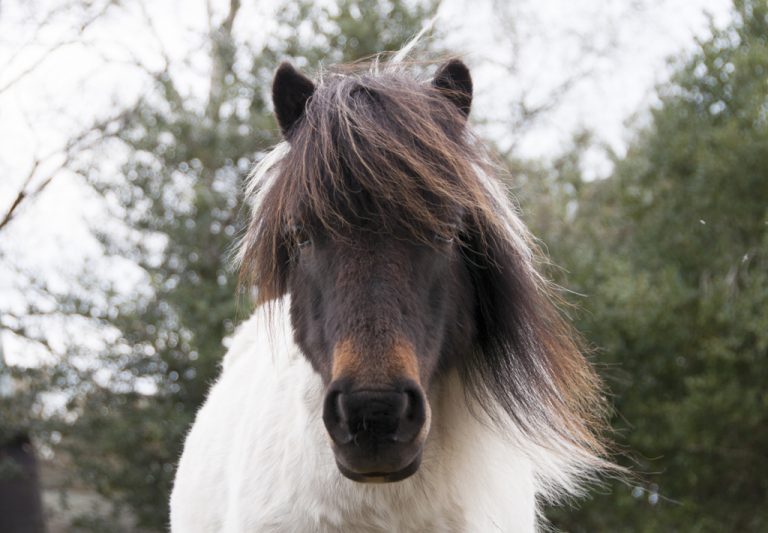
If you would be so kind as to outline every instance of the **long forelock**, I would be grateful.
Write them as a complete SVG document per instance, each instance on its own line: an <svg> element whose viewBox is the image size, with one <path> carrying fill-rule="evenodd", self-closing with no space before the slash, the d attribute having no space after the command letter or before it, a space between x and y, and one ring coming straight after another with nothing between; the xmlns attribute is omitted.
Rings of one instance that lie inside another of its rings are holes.
<svg viewBox="0 0 768 533"><path fill-rule="evenodd" d="M488 218L492 210L485 192L477 182L472 164L485 164L477 146L471 143L462 118L451 103L430 86L395 73L377 75L332 75L319 87L309 103L303 123L291 140L291 152L281 168L283 186L291 192L283 195L285 216L309 215L331 233L365 218L381 230L392 230L397 225L418 241L430 242L433 234L447 232L453 222L450 214L459 211L471 216Z"/></svg>

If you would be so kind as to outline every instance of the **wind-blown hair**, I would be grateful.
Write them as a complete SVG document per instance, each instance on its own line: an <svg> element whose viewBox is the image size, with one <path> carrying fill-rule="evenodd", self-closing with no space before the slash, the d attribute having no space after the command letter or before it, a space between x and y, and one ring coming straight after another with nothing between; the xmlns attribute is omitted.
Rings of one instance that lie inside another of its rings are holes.
<svg viewBox="0 0 768 533"><path fill-rule="evenodd" d="M408 76L401 65L378 68L366 71L325 72L306 105L302 118L286 132L289 142L278 145L254 170L248 186L254 212L239 252L243 282L256 288L259 302L273 301L286 293L294 227L319 228L337 238L344 238L347 228L363 225L379 232L389 232L430 245L436 235L457 235L476 292L476 301L457 304L474 306L477 334L475 349L461 360L459 372L467 392L495 422L558 458L541 480L553 496L560 491L576 492L579 478L606 466L605 448L599 436L603 428L605 409L599 380L582 354L579 338L557 309L555 292L537 270L541 255L496 176L496 164L468 128L460 92Z"/></svg>

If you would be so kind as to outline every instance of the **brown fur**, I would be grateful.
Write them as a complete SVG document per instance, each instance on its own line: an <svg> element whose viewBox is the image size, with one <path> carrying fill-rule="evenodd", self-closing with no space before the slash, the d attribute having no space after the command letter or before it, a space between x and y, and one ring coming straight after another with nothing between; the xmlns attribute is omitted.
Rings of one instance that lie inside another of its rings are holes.
<svg viewBox="0 0 768 533"><path fill-rule="evenodd" d="M386 383L392 383L405 378L412 380L416 383L420 383L419 368L418 362L413 348L408 341L403 339L396 341L391 350L380 358L381 366L370 365L363 354L364 348L358 348L352 339L346 339L336 345L333 355L331 380L336 380L351 376L355 376L358 385L364 388L367 384Z"/></svg>

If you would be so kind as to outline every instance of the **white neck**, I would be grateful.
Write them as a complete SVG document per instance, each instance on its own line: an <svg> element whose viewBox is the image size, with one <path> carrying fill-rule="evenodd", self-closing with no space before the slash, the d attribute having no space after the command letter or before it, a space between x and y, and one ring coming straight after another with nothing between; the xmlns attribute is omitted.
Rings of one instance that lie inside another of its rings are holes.
<svg viewBox="0 0 768 533"><path fill-rule="evenodd" d="M338 472L321 418L323 384L293 342L286 312L275 312L273 328L268 327L261 312L241 326L226 357L221 377L213 388L188 437L178 471L172 503L172 531L323 531L397 531L528 532L536 530L536 495L541 490L536 458L542 458L541 450L522 443L522 439L507 439L469 413L462 385L456 375L445 376L434 385L429 397L433 413L432 426L419 472L404 481L388 484L361 484L346 479Z"/></svg>

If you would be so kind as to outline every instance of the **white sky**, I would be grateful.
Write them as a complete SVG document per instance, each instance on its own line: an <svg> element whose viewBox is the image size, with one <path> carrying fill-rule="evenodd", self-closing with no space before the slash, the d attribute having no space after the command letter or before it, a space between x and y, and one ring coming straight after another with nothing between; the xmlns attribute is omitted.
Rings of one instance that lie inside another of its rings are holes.
<svg viewBox="0 0 768 533"><path fill-rule="evenodd" d="M444 0L436 27L436 39L445 39L472 67L476 90L473 117L492 121L482 130L504 144L518 137L518 154L542 158L562 150L575 130L586 127L594 131L597 139L622 152L628 139L627 118L654 103L654 87L668 77L667 57L692 49L695 36L707 35L706 9L720 27L729 20L730 0ZM61 15L36 36L31 30L49 8L64 5L66 0L4 1L0 5L0 90L41 58L45 58L32 73L0 94L0 214L4 212L35 158L55 152L81 127L152 88L145 74L133 64L137 60L155 69L162 64L162 48L179 67L175 74L186 82L185 92L191 99L205 95L206 54L202 44L207 22L205 0L147 0L143 11L139 2L126 1L79 35L73 28L77 17ZM98 199L90 195L77 177L65 172L58 176L43 196L0 233L0 313L16 307L25 297L23 286L7 265L38 273L45 280L63 287L76 272L98 265L99 247L86 228L103 216ZM503 125L511 102L525 96L530 104L540 103L558 83L578 72L585 74L552 113L525 132L511 132ZM275 3L245 0L234 32L243 40L256 45L269 27L269 14ZM119 278L127 291L141 283L141 275L127 267L109 266L110 276ZM596 178L610 171L605 156L596 151L587 161L587 174ZM8 360L24 364L22 348L5 335ZM502 29L499 5L504 7L517 28L514 36ZM115 169L119 164L119 154L102 153L98 156ZM39 180L58 162L55 155L40 168ZM223 14L228 1L214 0L215 12ZM49 54L49 46L63 40L73 41ZM585 43L600 53L583 53Z"/></svg>

